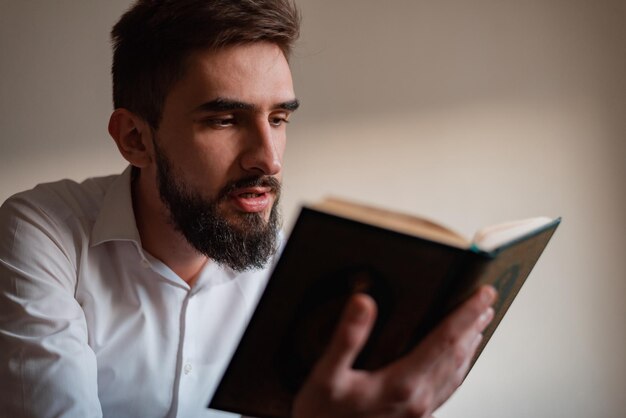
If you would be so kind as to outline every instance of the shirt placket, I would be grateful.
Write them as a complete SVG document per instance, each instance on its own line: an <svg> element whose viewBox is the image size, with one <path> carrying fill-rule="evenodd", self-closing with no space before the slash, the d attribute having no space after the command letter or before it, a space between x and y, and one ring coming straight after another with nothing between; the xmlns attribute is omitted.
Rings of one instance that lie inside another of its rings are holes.
<svg viewBox="0 0 626 418"><path fill-rule="evenodd" d="M190 326L193 322L195 316L197 298L194 297L194 293L189 291L184 301L181 316L181 341L179 353L179 360L177 373L179 376L178 383L178 416L182 417L191 416L189 411L184 410L184 405L194 404L187 399L196 392L198 383L199 371L197 365L197 345L194 336Z"/></svg>

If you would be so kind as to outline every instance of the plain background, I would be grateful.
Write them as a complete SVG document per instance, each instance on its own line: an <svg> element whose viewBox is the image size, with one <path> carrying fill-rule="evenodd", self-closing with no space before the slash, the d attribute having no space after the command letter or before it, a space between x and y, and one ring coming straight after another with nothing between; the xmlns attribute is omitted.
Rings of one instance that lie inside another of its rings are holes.
<svg viewBox="0 0 626 418"><path fill-rule="evenodd" d="M299 0L304 17L302 37L292 61L296 90L303 105L293 119L285 165L284 218L288 230L301 203L332 194L433 217L469 235L481 225L542 214L563 217L562 225L493 339L458 393L436 415L440 418L465 417L626 417L626 218L626 3L622 0L475 0L404 1L344 0ZM109 29L129 4L128 0L0 0L0 201L39 182L120 172L125 165L105 130L111 109Z"/></svg>

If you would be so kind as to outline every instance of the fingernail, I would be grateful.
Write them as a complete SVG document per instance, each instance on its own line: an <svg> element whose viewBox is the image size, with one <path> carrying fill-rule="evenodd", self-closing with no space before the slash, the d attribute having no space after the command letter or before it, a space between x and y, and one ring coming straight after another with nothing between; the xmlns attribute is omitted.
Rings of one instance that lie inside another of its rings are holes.
<svg viewBox="0 0 626 418"><path fill-rule="evenodd" d="M493 308L490 307L487 309L480 315L479 320L479 326L482 327L487 325L492 320L494 316L494 312Z"/></svg>

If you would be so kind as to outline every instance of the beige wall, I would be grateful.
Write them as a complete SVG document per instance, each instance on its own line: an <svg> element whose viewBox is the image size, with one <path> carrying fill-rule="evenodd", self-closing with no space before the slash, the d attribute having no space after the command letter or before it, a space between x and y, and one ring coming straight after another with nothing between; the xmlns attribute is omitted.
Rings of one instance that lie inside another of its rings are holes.
<svg viewBox="0 0 626 418"><path fill-rule="evenodd" d="M293 61L297 92L303 103L292 124L285 170L285 216L289 226L301 202L333 193L433 217L470 235L478 225L540 214L563 217L563 224L496 335L459 392L437 413L437 417L620 417L626 415L626 325L626 226L626 122L626 50L626 7L623 1L495 1L428 1L300 0L304 15L303 36ZM110 103L108 30L128 1L0 1L0 127L0 200L38 182L64 177L78 178L117 171L124 167L105 131Z"/></svg>

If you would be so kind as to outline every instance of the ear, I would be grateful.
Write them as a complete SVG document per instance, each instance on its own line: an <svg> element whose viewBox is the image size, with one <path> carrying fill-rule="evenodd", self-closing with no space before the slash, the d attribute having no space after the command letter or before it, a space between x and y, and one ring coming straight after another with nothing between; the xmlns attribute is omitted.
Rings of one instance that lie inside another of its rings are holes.
<svg viewBox="0 0 626 418"><path fill-rule="evenodd" d="M141 168L145 167L152 162L151 143L152 132L147 122L142 118L136 115L132 112L123 108L114 109L109 121L108 130L111 136L115 141L120 152L127 161L134 166Z"/></svg>

